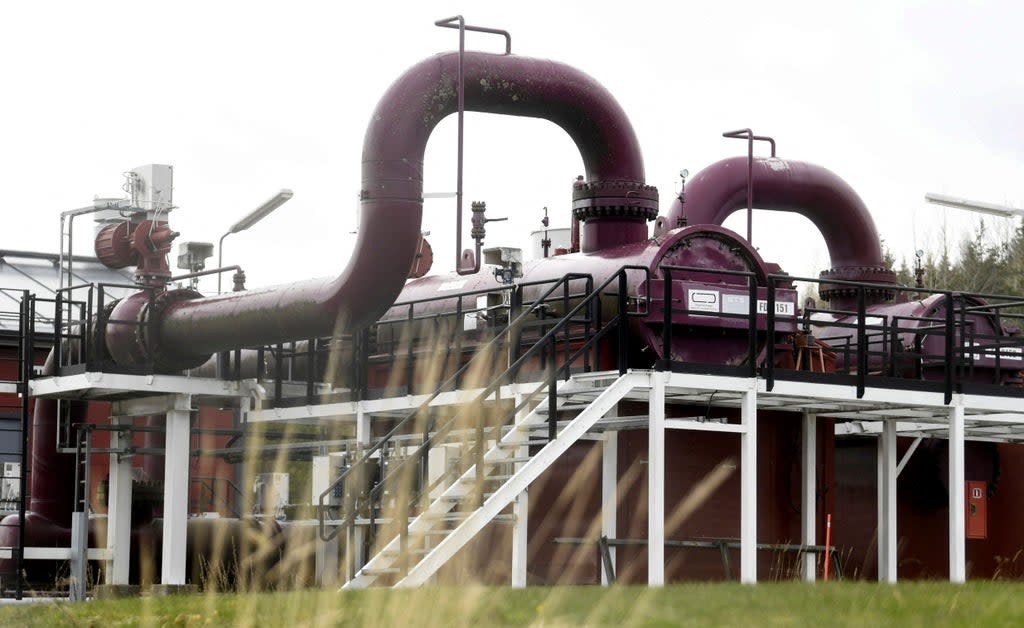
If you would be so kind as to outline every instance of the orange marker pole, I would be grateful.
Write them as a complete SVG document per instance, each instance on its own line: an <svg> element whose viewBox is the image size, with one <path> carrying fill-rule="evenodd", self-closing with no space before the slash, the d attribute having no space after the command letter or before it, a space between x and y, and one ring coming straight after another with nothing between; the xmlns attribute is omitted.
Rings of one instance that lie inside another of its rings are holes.
<svg viewBox="0 0 1024 628"><path fill-rule="evenodd" d="M828 514L826 521L826 537L825 546L824 569L823 579L827 582L829 578L830 560L831 536L831 514Z"/></svg>

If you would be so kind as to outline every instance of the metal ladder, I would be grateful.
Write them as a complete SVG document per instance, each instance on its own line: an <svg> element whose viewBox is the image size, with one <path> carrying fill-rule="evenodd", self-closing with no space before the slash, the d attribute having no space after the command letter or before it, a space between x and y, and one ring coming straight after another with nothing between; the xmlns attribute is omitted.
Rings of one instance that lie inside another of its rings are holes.
<svg viewBox="0 0 1024 628"><path fill-rule="evenodd" d="M87 427L77 429L74 509L72 513L71 552L69 586L69 598L73 601L85 600L87 594L89 515L89 490L91 479L90 467L91 451L91 431Z"/></svg>

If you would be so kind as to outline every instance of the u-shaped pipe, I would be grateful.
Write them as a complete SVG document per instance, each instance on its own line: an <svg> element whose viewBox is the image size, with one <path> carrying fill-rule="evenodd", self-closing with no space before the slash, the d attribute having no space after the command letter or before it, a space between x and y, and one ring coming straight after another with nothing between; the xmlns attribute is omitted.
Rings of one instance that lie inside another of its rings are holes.
<svg viewBox="0 0 1024 628"><path fill-rule="evenodd" d="M822 278L886 284L896 284L895 274L886 266L877 230L870 214L859 195L842 179L828 169L810 163L772 158L755 157L753 164L753 206L760 209L795 212L810 219L822 234L829 252L831 268L821 273ZM683 203L676 199L668 211L667 226L709 224L720 225L731 213L747 205L748 157L734 157L719 161L702 170L687 184ZM823 283L820 289L820 295L835 302L844 303L850 295L848 290L836 284ZM883 289L870 292L873 301L891 298L891 293Z"/></svg>
<svg viewBox="0 0 1024 628"><path fill-rule="evenodd" d="M340 276L206 298L183 292L165 293L150 306L144 293L120 302L110 319L149 322L146 326L116 323L108 325L107 344L113 358L121 363L135 363L148 352L156 356L160 367L179 369L199 364L218 351L346 332L374 322L394 301L403 286L418 245L421 230L424 152L431 132L443 118L456 111L458 53L440 53L413 66L392 84L376 106L364 139L360 226L353 256ZM607 232L623 230L601 229L601 222L618 217L622 223L642 225L631 237L646 239L645 219L653 219L657 211L657 191L644 183L644 169L639 144L628 118L612 95L593 78L563 63L517 56L466 51L464 58L464 98L466 110L547 119L565 130L580 149L587 178L574 187L574 213L588 224L593 247L622 243Z"/></svg>

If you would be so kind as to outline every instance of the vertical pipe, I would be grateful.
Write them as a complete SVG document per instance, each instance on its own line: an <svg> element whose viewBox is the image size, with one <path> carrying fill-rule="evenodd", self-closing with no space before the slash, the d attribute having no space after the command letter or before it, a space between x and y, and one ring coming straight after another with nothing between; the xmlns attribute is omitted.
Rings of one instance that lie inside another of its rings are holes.
<svg viewBox="0 0 1024 628"><path fill-rule="evenodd" d="M166 423L164 507L162 538L161 585L183 585L186 581L186 538L190 456L189 447L191 394L175 394L173 409L167 412Z"/></svg>
<svg viewBox="0 0 1024 628"><path fill-rule="evenodd" d="M751 380L751 388L743 394L741 402L741 422L744 430L741 435L741 490L740 555L740 581L745 584L752 584L757 582L756 546L757 524L757 401L756 380Z"/></svg>
<svg viewBox="0 0 1024 628"><path fill-rule="evenodd" d="M748 166L747 189L747 241L752 247L752 216L753 194L753 135L748 129Z"/></svg>
<svg viewBox="0 0 1024 628"><path fill-rule="evenodd" d="M817 467L816 453L817 449L816 414L804 413L802 424L802 464L801 519L801 544L806 547L816 545ZM816 578L816 567L817 555L812 552L805 552L803 563L803 580L807 582L814 582Z"/></svg>
<svg viewBox="0 0 1024 628"><path fill-rule="evenodd" d="M949 476L948 480L949 492L949 578L952 583L964 583L966 579L965 474L964 443L965 436L964 407L958 403L949 408Z"/></svg>
<svg viewBox="0 0 1024 628"><path fill-rule="evenodd" d="M605 431L602 446L602 528L601 535L609 540L617 537L617 498L618 464L617 450L618 444L618 431ZM608 573L602 568L601 573L601 584L606 586L611 584ZM615 565L615 554L616 550L614 546L608 548L611 559L611 564ZM606 416L616 416L616 410L612 409Z"/></svg>
<svg viewBox="0 0 1024 628"><path fill-rule="evenodd" d="M650 375L651 386L649 394L648 489L648 586L662 586L665 582L665 452L665 373L653 371Z"/></svg>

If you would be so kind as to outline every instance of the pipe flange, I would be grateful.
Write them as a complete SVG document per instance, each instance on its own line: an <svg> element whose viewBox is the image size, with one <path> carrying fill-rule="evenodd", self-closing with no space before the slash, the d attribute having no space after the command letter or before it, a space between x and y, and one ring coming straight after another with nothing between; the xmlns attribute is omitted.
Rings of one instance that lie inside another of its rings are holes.
<svg viewBox="0 0 1024 628"><path fill-rule="evenodd" d="M819 277L823 280L819 287L819 294L826 302L838 297L851 297L856 296L858 291L856 287L844 285L830 284L829 280L849 281L876 284L880 284L865 288L865 295L873 299L881 299L888 300L894 298L895 290L886 286L897 284L896 273L887 267L879 266L850 266L829 269L821 272Z"/></svg>
<svg viewBox="0 0 1024 628"><path fill-rule="evenodd" d="M656 187L633 181L587 182L579 181L574 184L573 193L573 218L583 221L593 218L623 217L643 219L648 221L657 218L659 194Z"/></svg>
<svg viewBox="0 0 1024 628"><path fill-rule="evenodd" d="M152 361L154 372L176 372L199 366L207 360L210 356L183 356L165 351L154 339L160 336L158 327L163 318L162 314L170 305L179 301L195 299L202 296L199 292L186 288L160 292L151 299L148 292L139 292L118 302L111 313L106 332L106 344L111 356L117 364L124 366L143 366Z"/></svg>

